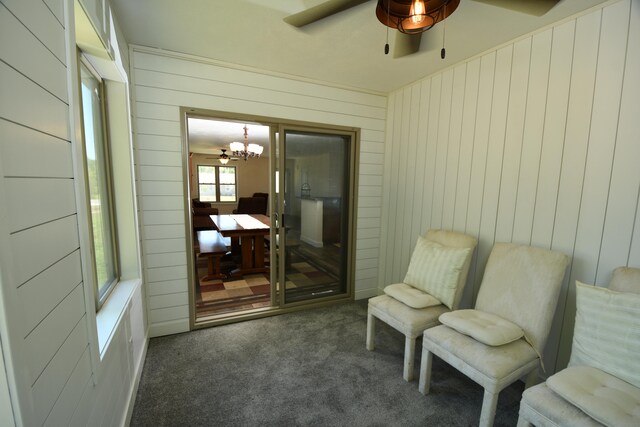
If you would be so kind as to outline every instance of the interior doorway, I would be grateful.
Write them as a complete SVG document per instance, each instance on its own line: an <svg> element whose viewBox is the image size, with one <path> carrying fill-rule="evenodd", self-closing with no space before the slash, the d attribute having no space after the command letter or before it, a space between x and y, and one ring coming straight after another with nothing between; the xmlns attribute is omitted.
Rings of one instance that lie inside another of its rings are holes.
<svg viewBox="0 0 640 427"><path fill-rule="evenodd" d="M213 112L184 108L185 161L185 200L189 207L186 217L190 294L191 327L195 328L275 314L314 305L352 299L354 283L354 247L359 129Z"/></svg>
<svg viewBox="0 0 640 427"><path fill-rule="evenodd" d="M269 210L270 149L269 136L270 127L257 123L215 119L203 116L187 116L187 131L189 166L189 191L190 195L194 269L195 322L200 322L226 315L271 307L271 288L268 251L262 251L258 256L262 258L261 267L247 268L243 264L241 237L221 232L215 221L231 216L248 214L268 216ZM246 157L230 149L230 144L239 143L244 147L245 141L250 148L260 147L261 153L247 153ZM268 234L270 225L266 224L266 229L258 233Z"/></svg>

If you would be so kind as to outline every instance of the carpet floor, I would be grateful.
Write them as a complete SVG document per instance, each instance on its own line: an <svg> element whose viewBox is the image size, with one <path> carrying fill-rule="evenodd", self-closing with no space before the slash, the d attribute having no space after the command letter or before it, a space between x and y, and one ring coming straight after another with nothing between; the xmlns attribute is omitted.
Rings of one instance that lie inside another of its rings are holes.
<svg viewBox="0 0 640 427"><path fill-rule="evenodd" d="M365 349L367 300L360 301L151 339L131 420L131 426L423 426L472 426L478 424L483 394L482 388L434 356L431 393L425 397L417 391L417 380L407 383L402 379L404 336L382 322L377 321L376 350L371 353ZM518 382L500 393L495 426L515 426L523 384ZM415 367L419 370L421 342L419 341Z"/></svg>

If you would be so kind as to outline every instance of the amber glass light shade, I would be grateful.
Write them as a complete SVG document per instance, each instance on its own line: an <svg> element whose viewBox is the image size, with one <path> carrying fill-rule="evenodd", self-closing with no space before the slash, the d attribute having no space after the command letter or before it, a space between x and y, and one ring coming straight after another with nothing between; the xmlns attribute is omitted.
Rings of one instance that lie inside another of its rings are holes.
<svg viewBox="0 0 640 427"><path fill-rule="evenodd" d="M424 13L416 16L412 11L421 9L413 6L416 0L378 0L376 11L376 15L380 22L387 26L408 34L414 34L424 32L453 13L459 4L460 0L423 0L419 3L424 3Z"/></svg>

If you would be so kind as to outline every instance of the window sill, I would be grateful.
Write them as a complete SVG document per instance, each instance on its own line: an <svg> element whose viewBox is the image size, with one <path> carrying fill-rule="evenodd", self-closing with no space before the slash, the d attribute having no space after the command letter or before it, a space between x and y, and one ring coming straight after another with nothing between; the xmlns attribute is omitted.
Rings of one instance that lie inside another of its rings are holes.
<svg viewBox="0 0 640 427"><path fill-rule="evenodd" d="M136 288L140 286L142 282L140 278L121 281L116 284L111 294L96 314L96 321L100 359L102 360L116 329L126 310L128 304Z"/></svg>

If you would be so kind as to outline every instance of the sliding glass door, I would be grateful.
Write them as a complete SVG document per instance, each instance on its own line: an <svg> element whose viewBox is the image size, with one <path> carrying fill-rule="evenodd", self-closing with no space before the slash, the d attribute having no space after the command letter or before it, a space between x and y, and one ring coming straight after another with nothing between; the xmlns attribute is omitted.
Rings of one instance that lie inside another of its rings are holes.
<svg viewBox="0 0 640 427"><path fill-rule="evenodd" d="M349 298L352 293L352 245L354 208L353 199L355 184L355 132L339 132L313 128L281 126L275 136L278 142L277 157L274 185L278 202L275 210L278 247L277 264L278 302L281 307L326 299Z"/></svg>

